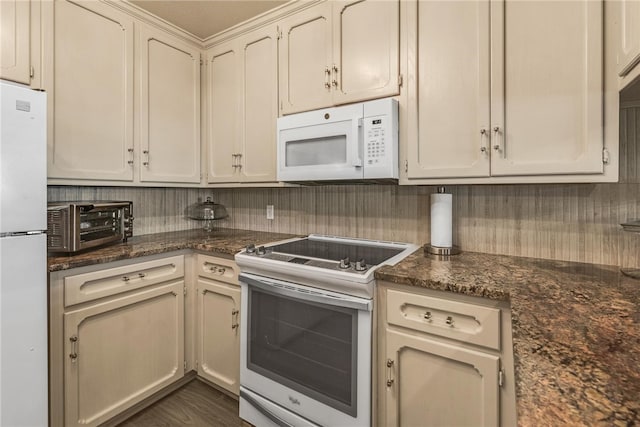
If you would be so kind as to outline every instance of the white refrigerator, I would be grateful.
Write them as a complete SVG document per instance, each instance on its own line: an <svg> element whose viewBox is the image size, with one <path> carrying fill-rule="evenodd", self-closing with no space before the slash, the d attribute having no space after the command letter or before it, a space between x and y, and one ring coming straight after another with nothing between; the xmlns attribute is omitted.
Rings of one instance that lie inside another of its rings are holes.
<svg viewBox="0 0 640 427"><path fill-rule="evenodd" d="M48 306L47 301L46 197L46 94L21 85L0 80L0 101L1 105L0 124L0 427L42 427L48 425L48 364L47 331Z"/></svg>

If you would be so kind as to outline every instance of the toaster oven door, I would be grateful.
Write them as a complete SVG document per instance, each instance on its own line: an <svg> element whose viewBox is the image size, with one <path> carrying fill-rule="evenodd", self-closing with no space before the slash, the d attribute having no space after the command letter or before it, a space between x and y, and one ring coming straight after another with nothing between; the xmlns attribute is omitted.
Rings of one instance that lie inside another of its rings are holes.
<svg viewBox="0 0 640 427"><path fill-rule="evenodd" d="M125 238L125 228L124 213L122 207L116 206L98 206L84 207L80 206L76 212L75 223L75 240L78 250L99 246L108 243L120 241Z"/></svg>

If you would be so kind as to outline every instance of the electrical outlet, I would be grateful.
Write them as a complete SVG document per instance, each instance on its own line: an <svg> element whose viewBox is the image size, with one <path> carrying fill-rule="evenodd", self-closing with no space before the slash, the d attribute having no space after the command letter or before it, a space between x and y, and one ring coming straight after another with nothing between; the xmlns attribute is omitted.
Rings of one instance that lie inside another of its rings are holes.
<svg viewBox="0 0 640 427"><path fill-rule="evenodd" d="M274 206L272 205L267 205L266 208L266 218L270 220L273 220L274 218Z"/></svg>

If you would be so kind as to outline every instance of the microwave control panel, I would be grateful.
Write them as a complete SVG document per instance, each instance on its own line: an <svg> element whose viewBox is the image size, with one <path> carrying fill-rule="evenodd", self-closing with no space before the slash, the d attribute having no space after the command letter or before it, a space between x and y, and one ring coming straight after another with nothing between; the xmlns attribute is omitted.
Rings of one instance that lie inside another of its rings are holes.
<svg viewBox="0 0 640 427"><path fill-rule="evenodd" d="M368 103L366 107L372 104L374 105L370 109L366 108L363 120L364 144L364 160L363 161L365 178L375 179L378 178L398 178L398 103L393 99L384 99L377 102Z"/></svg>

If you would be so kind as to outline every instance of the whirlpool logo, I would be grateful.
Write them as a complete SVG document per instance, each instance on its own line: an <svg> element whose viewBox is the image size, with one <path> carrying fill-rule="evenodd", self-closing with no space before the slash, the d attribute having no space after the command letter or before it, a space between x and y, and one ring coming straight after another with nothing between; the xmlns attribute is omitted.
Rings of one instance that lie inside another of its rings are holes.
<svg viewBox="0 0 640 427"><path fill-rule="evenodd" d="M300 405L300 401L296 398L292 396L288 396L289 399L292 404L296 405Z"/></svg>

